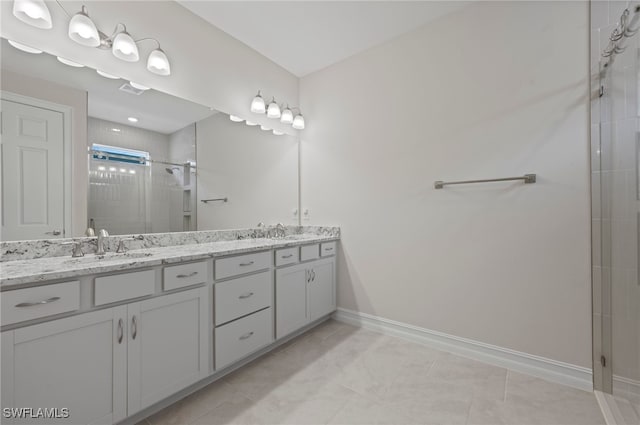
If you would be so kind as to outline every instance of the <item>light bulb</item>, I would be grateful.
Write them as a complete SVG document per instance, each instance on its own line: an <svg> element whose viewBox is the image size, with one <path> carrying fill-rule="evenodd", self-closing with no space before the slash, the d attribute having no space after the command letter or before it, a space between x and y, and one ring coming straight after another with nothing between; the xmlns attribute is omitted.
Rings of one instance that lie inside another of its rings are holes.
<svg viewBox="0 0 640 425"><path fill-rule="evenodd" d="M275 102L275 99L273 99L268 106L267 111L267 117L270 118L276 119L281 117L281 113L279 105Z"/></svg>
<svg viewBox="0 0 640 425"><path fill-rule="evenodd" d="M284 135L284 133L280 131L274 129L273 132L274 135L279 136Z"/></svg>
<svg viewBox="0 0 640 425"><path fill-rule="evenodd" d="M13 15L23 22L32 26L43 29L48 29L52 28L52 22L50 12L44 1L45 0L14 0L13 9Z"/></svg>
<svg viewBox="0 0 640 425"><path fill-rule="evenodd" d="M271 130L271 129L263 125L262 126L261 124L260 129L264 131L268 131Z"/></svg>
<svg viewBox="0 0 640 425"><path fill-rule="evenodd" d="M245 124L249 126L256 126L257 124L257 123L250 121L246 120L248 121L245 121Z"/></svg>
<svg viewBox="0 0 640 425"><path fill-rule="evenodd" d="M285 124L291 124L293 121L293 114L291 110L288 106L282 111L282 112L280 121Z"/></svg>
<svg viewBox="0 0 640 425"><path fill-rule="evenodd" d="M265 103L260 93L260 91L258 91L258 93L253 99L251 103L251 109L250 107L251 112L258 113L265 113L266 108L265 107Z"/></svg>
<svg viewBox="0 0 640 425"><path fill-rule="evenodd" d="M69 66L80 68L85 66L81 64L64 58L57 56L57 60L62 63Z"/></svg>
<svg viewBox="0 0 640 425"><path fill-rule="evenodd" d="M234 115L230 115L229 117L231 121L236 122L240 122L244 121L243 119L239 117Z"/></svg>
<svg viewBox="0 0 640 425"><path fill-rule="evenodd" d="M89 17L83 5L82 11L75 14L70 20L68 30L68 35L71 39L79 44L90 47L96 47L100 46L100 37L97 29L93 21Z"/></svg>
<svg viewBox="0 0 640 425"><path fill-rule="evenodd" d="M149 71L158 75L166 76L170 75L170 65L168 59L166 55L162 49L158 48L150 53L147 62L147 68Z"/></svg>
<svg viewBox="0 0 640 425"><path fill-rule="evenodd" d="M103 77L110 79L119 79L121 78L115 75L106 73L106 72L100 70L96 70L97 73Z"/></svg>
<svg viewBox="0 0 640 425"><path fill-rule="evenodd" d="M297 114L299 115L296 115L293 121L292 126L295 129L299 130L303 130L305 127L305 122L303 117L302 114Z"/></svg>
<svg viewBox="0 0 640 425"><path fill-rule="evenodd" d="M136 117L129 117L127 118L129 122L136 123L139 121Z"/></svg>
<svg viewBox="0 0 640 425"><path fill-rule="evenodd" d="M29 53L35 54L39 54L43 52L42 50L36 49L26 45L16 42L12 40L7 40L10 45L22 51Z"/></svg>
<svg viewBox="0 0 640 425"><path fill-rule="evenodd" d="M125 31L124 31L117 34L114 38L112 48L112 53L118 58L125 61L132 62L137 62L139 59L139 54L137 46L135 42L131 36Z"/></svg>
<svg viewBox="0 0 640 425"><path fill-rule="evenodd" d="M130 81L130 85L135 88L139 90L141 90L145 91L150 89L150 88L141 84Z"/></svg>

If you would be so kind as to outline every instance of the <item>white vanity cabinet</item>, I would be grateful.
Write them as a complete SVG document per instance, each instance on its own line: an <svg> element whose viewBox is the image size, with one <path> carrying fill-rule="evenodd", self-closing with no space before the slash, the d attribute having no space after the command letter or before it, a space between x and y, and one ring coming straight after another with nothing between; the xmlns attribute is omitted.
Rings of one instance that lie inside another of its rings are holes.
<svg viewBox="0 0 640 425"><path fill-rule="evenodd" d="M27 418L19 420L3 419L3 423L19 423L110 424L127 417L127 347L125 324L127 317L127 306L120 306L8 331L2 332L2 408L69 408L69 417L57 419L37 419Z"/></svg>
<svg viewBox="0 0 640 425"><path fill-rule="evenodd" d="M335 284L336 280L335 257L327 257L323 259L277 269L275 281L276 325L276 339L279 339L301 328L311 322L332 313L336 308Z"/></svg>

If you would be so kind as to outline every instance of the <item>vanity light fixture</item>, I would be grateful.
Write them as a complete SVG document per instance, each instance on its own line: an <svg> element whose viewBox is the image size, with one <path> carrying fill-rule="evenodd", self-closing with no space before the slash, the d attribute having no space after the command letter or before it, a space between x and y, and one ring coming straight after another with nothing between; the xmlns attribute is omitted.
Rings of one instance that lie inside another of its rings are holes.
<svg viewBox="0 0 640 425"><path fill-rule="evenodd" d="M130 81L130 85L135 88L139 90L141 90L145 91L150 89L150 88L141 84Z"/></svg>
<svg viewBox="0 0 640 425"><path fill-rule="evenodd" d="M105 72L100 70L96 70L96 72L101 76L110 79L119 79L121 78L117 76L112 74L109 74Z"/></svg>
<svg viewBox="0 0 640 425"><path fill-rule="evenodd" d="M83 4L81 11L75 14L70 20L68 30L68 35L71 39L79 44L89 47L97 47L101 45L100 35L94 23L88 15L86 7Z"/></svg>
<svg viewBox="0 0 640 425"><path fill-rule="evenodd" d="M13 15L22 22L40 29L52 29L52 21L50 12L44 1L45 0L14 0L13 9Z"/></svg>
<svg viewBox="0 0 640 425"><path fill-rule="evenodd" d="M62 63L69 66L74 67L81 68L85 66L81 64L70 60L68 59L63 58L59 56L57 56L57 60Z"/></svg>
<svg viewBox="0 0 640 425"><path fill-rule="evenodd" d="M247 120L246 122L245 120L245 124L249 126L256 126L257 124L257 123Z"/></svg>
<svg viewBox="0 0 640 425"><path fill-rule="evenodd" d="M16 42L12 40L7 40L9 44L15 48L25 52L35 54L39 54L43 52L42 50L36 49L32 47Z"/></svg>
<svg viewBox="0 0 640 425"><path fill-rule="evenodd" d="M274 98L272 98L272 100L269 104L267 110L267 117L269 118L276 119L281 117L281 113L279 105L276 102Z"/></svg>
<svg viewBox="0 0 640 425"><path fill-rule="evenodd" d="M131 62L137 62L139 59L139 53L138 48L134 40L128 32L127 33L126 28L117 34L113 40L112 48L112 52L115 57L124 61Z"/></svg>
<svg viewBox="0 0 640 425"><path fill-rule="evenodd" d="M263 99L259 90L257 94L253 99L251 103L251 109L250 107L251 112L263 114L266 111L264 99Z"/></svg>
<svg viewBox="0 0 640 425"><path fill-rule="evenodd" d="M129 122L136 123L139 121L138 118L134 117L129 117L127 118Z"/></svg>
<svg viewBox="0 0 640 425"><path fill-rule="evenodd" d="M229 117L231 121L236 122L240 122L244 121L243 119L239 117L234 115L230 115Z"/></svg>
<svg viewBox="0 0 640 425"><path fill-rule="evenodd" d="M293 120L292 127L295 129L299 130L303 130L305 127L305 123L303 115L300 113L298 113Z"/></svg>
<svg viewBox="0 0 640 425"><path fill-rule="evenodd" d="M281 123L288 124L292 124L293 122L293 113L289 107L288 104L285 109L282 112L281 117L280 119Z"/></svg>
<svg viewBox="0 0 640 425"><path fill-rule="evenodd" d="M147 62L147 69L151 72L159 75L166 76L170 75L170 65L167 57L163 50L160 47L158 42L158 48L152 51L149 56Z"/></svg>

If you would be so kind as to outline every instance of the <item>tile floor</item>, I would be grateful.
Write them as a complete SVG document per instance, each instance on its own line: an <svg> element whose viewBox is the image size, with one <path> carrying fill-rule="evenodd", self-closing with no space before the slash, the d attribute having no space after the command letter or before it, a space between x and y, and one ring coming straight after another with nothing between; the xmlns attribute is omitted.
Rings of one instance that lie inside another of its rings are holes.
<svg viewBox="0 0 640 425"><path fill-rule="evenodd" d="M578 425L605 424L593 394L439 351L414 343L329 320L325 323L220 380L155 414L138 425L198 424L203 425L226 424L432 424L446 425L463 424L493 425L502 424Z"/></svg>

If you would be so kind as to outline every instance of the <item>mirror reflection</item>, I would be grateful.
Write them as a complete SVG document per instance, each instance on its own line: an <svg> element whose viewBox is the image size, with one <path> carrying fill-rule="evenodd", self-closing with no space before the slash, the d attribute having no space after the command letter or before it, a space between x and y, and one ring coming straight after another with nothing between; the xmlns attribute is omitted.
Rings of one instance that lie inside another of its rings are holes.
<svg viewBox="0 0 640 425"><path fill-rule="evenodd" d="M3 131L2 181L2 240L58 238L96 233L103 228L111 234L151 233L253 227L259 222L297 224L298 192L298 144L295 138L230 120L228 115L209 108L45 53L35 54L19 50L2 38L2 119Z"/></svg>

